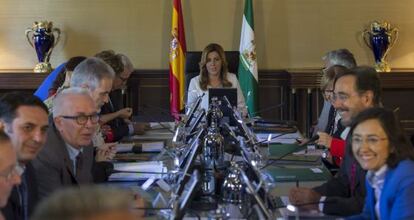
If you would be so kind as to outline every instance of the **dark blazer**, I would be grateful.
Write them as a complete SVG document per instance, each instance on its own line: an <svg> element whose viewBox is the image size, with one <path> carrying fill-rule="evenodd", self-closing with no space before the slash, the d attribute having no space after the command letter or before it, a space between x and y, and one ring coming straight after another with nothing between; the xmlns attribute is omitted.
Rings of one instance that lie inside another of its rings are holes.
<svg viewBox="0 0 414 220"><path fill-rule="evenodd" d="M113 113L123 108L124 108L122 97L121 90L114 90L116 91L112 91L109 95L110 97L110 101L102 106L101 110L101 114ZM116 118L113 120L108 122L107 124L111 127L114 138L113 142L114 141L118 141L124 137L129 135L129 128L127 123L121 118Z"/></svg>
<svg viewBox="0 0 414 220"><path fill-rule="evenodd" d="M414 173L412 172L414 169L414 161L410 160L405 160L400 162L396 168L388 170L385 179L380 198L380 211L381 219L385 220L394 219L414 219ZM377 219L375 208L375 202L376 202L374 190L368 182L366 183L367 195L364 210L360 215L350 217L350 219Z"/></svg>
<svg viewBox="0 0 414 220"><path fill-rule="evenodd" d="M22 178L26 178L27 183L28 199L28 215L31 216L38 202L38 196L37 181L34 169L31 163L28 163L24 172ZM14 186L11 193L6 206L1 210L6 220L18 220L23 219L22 213L22 209L19 195L18 196L17 186Z"/></svg>
<svg viewBox="0 0 414 220"><path fill-rule="evenodd" d="M326 214L335 215L348 216L357 214L361 212L364 204L365 196L365 177L366 171L363 170L359 164L354 158L349 150L345 149L345 154L344 159L341 165L339 172L327 182L320 186L313 189L318 192L323 196L326 196L323 212ZM355 172L354 185L352 188L350 178L351 180L352 167L354 167ZM355 189L351 192L351 188Z"/></svg>
<svg viewBox="0 0 414 220"><path fill-rule="evenodd" d="M93 182L92 169L94 158L94 151L93 146L83 147L82 161L83 159L82 168L77 178L74 174L73 167L73 163L69 156L64 140L63 140L52 121L48 130L48 136L47 141L44 147L33 161L33 165L35 169L38 181L39 197L43 198L47 196L57 189L72 185L88 184Z"/></svg>

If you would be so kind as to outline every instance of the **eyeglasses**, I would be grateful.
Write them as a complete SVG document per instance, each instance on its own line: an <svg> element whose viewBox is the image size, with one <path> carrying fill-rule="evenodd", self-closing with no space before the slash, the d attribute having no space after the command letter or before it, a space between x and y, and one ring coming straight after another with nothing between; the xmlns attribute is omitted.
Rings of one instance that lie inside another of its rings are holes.
<svg viewBox="0 0 414 220"><path fill-rule="evenodd" d="M344 102L350 98L351 96L347 94L341 94L343 93L337 94L339 93L332 92L331 98L331 102L332 100L333 102L338 100L342 102Z"/></svg>
<svg viewBox="0 0 414 220"><path fill-rule="evenodd" d="M350 97L358 95L361 95L357 93L355 93L351 95L342 93L338 93L332 92L331 99L332 102L334 102L338 100L342 102L343 102L347 101Z"/></svg>
<svg viewBox="0 0 414 220"><path fill-rule="evenodd" d="M16 164L12 169L6 172L2 173L0 173L0 177L3 177L6 181L10 181L11 179L17 175L17 176L21 176L22 175L24 171L23 167L19 166L21 165Z"/></svg>
<svg viewBox="0 0 414 220"><path fill-rule="evenodd" d="M389 138L372 137L365 138L365 139L361 137L352 137L352 144L355 145L362 145L364 142L371 146L378 144L381 141L387 140Z"/></svg>
<svg viewBox="0 0 414 220"><path fill-rule="evenodd" d="M88 119L94 124L98 123L100 117L99 114L94 114L92 115L88 115L70 116L59 116L66 119L76 120L75 121L80 125L85 125L87 123Z"/></svg>

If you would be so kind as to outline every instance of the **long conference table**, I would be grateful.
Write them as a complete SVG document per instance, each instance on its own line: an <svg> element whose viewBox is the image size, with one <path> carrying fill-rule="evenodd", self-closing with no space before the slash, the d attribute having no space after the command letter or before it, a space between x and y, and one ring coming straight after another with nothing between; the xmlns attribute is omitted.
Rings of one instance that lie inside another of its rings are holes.
<svg viewBox="0 0 414 220"><path fill-rule="evenodd" d="M174 178L171 172L174 163L174 159L171 153L175 124L171 122L156 122L151 124L151 129L143 135L137 135L126 138L119 144L119 149L127 149L134 146L134 150L123 150L115 156L114 164L116 172L109 178L109 184L129 189L146 200L147 218L168 218L168 214L163 213L168 204L171 195L170 191L174 189ZM255 134L260 141L267 143L261 145L260 151L265 161L263 172L268 180L268 186L276 204L279 208L273 211L276 219L287 219L299 215L298 211L294 212L289 211L286 207L289 203L287 196L290 188L298 186L309 187L317 186L330 179L331 175L321 161L322 150L317 149L312 145L303 147L297 144L297 139L303 136L297 131L290 133L270 132L259 132ZM212 218L207 211L196 214L193 210L185 214L184 219ZM307 218L322 219L335 219L335 217L324 216L320 213L307 213L299 213ZM228 155L226 156L236 161L238 156Z"/></svg>

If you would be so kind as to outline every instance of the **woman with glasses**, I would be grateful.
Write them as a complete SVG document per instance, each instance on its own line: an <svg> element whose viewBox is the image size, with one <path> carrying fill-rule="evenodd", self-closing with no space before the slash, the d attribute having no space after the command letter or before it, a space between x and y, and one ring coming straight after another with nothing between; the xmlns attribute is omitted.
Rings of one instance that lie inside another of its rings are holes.
<svg viewBox="0 0 414 220"><path fill-rule="evenodd" d="M414 219L414 149L408 141L398 120L392 111L386 110L382 108L372 108L362 112L356 117L351 126L351 137L347 143L347 150L351 151L356 159L363 169L367 170L366 179L366 188L367 192L364 210L360 215L351 217L350 219Z"/></svg>
<svg viewBox="0 0 414 220"><path fill-rule="evenodd" d="M327 147L330 151L332 158L332 162L324 161L328 168L334 169L338 168L341 163L342 159L344 155L345 142L341 136L345 128L340 123L340 115L336 111L330 102L333 100L333 83L336 75L340 73L345 72L348 70L346 67L338 65L334 65L322 71L321 85L321 89L323 93L324 101L324 111L321 112L320 118L327 118L327 123L324 129L316 130L315 134L319 135L319 139L315 142L318 144Z"/></svg>

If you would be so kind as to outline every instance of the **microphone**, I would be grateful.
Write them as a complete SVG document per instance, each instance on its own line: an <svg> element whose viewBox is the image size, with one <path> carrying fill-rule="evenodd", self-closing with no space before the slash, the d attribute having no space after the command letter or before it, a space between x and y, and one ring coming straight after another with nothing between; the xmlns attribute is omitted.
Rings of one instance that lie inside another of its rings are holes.
<svg viewBox="0 0 414 220"><path fill-rule="evenodd" d="M283 132L277 135L270 138L271 139L266 139L262 141L256 143L256 145L259 145L266 142L270 142L272 140L285 135L288 134L293 133L290 131L285 131L287 132Z"/></svg>
<svg viewBox="0 0 414 220"><path fill-rule="evenodd" d="M173 113L168 109L157 106L155 106L148 104L143 104L142 107L143 108L155 109L160 113L163 115L182 116L180 115L182 114L177 113ZM143 111L141 112L146 113L147 113L149 112Z"/></svg>
<svg viewBox="0 0 414 220"><path fill-rule="evenodd" d="M261 168L259 169L263 169L269 166L274 164L276 162L295 152L296 152L304 147L306 147L306 145L297 145L300 146L292 150L287 152L279 157L275 159L272 159L272 161L268 163L264 166ZM308 144L311 142L307 141L306 144ZM317 139L313 140L314 141ZM314 136L313 138L315 138Z"/></svg>
<svg viewBox="0 0 414 220"><path fill-rule="evenodd" d="M169 115L170 113L169 109L166 109L158 106L154 106L149 104L143 104L142 107L144 108L148 108L155 109L159 111L159 113L166 114L168 113Z"/></svg>
<svg viewBox="0 0 414 220"><path fill-rule="evenodd" d="M194 116L195 111L197 111L201 103L203 96L204 98L205 93L202 93L201 95L197 97L197 99L193 102L191 106L185 114L187 118L186 119L186 123L185 127L187 127Z"/></svg>
<svg viewBox="0 0 414 220"><path fill-rule="evenodd" d="M317 140L319 139L319 135L316 135L314 136L308 140L304 142L299 144L299 146L307 146L309 144L313 143Z"/></svg>
<svg viewBox="0 0 414 220"><path fill-rule="evenodd" d="M282 103L275 105L264 108L259 110L255 112L250 113L251 115L255 115L261 113L262 113L275 109L285 106L286 104L287 103L283 102Z"/></svg>
<svg viewBox="0 0 414 220"><path fill-rule="evenodd" d="M148 112L144 111L141 111L143 112L146 117L147 117L152 121L160 125L163 129L167 129L169 132L174 133L174 131L170 128L161 123L158 119L157 121L156 119L153 115L149 114L145 114L146 113ZM141 106L144 108L151 108L159 110L159 112L163 115L168 115L171 113L162 108L145 104ZM167 119L166 121L168 121Z"/></svg>

